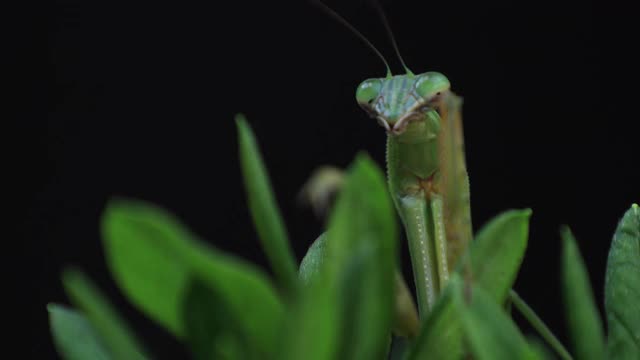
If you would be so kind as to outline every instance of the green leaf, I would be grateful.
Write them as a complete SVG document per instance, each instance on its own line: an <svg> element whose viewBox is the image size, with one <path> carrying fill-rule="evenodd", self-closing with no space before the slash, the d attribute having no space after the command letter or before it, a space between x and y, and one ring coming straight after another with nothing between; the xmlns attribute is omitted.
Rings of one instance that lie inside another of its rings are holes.
<svg viewBox="0 0 640 360"><path fill-rule="evenodd" d="M493 298L496 303L503 304L507 298L510 289L515 281L526 249L528 236L528 227L531 210L510 210L499 215L493 219L481 229L470 247L470 255L472 266L472 273L474 284L480 286ZM465 261L460 261L459 270L464 266Z"/></svg>
<svg viewBox="0 0 640 360"><path fill-rule="evenodd" d="M361 155L355 161L348 171L343 190L340 194L331 216L323 251L321 243L308 256L308 260L303 262L303 273L316 274L308 286L304 287L300 301L294 305L293 315L286 332L286 353L284 359L380 359L386 356L393 316L394 295L394 276L397 252L397 230L393 206L388 195L383 174L369 158ZM329 261L321 260L324 250ZM310 270L317 265L319 270Z"/></svg>
<svg viewBox="0 0 640 360"><path fill-rule="evenodd" d="M474 358L478 360L493 360L536 359L538 354L531 350L525 339L510 317L495 301L494 297L479 286L464 290L459 286L455 293L456 299L461 304L460 308L464 333ZM463 291L468 292L463 295Z"/></svg>
<svg viewBox="0 0 640 360"><path fill-rule="evenodd" d="M640 207L635 203L625 214L618 224L609 252L606 271L605 284L605 307L609 331L607 348L609 359L640 359L640 224Z"/></svg>
<svg viewBox="0 0 640 360"><path fill-rule="evenodd" d="M532 337L528 337L527 340L529 347L533 352L532 359L537 359L541 360L550 359L555 359L550 350L544 345L543 341L537 338Z"/></svg>
<svg viewBox="0 0 640 360"><path fill-rule="evenodd" d="M411 293L401 273L396 269L395 276L395 292L394 297L395 301L394 312L394 322L393 333L400 336L413 338L417 335L420 326L416 306ZM323 262L330 261L326 256L326 233L322 233L309 248L300 265L299 272L299 276L303 283L308 285L315 279L319 278Z"/></svg>
<svg viewBox="0 0 640 360"><path fill-rule="evenodd" d="M100 337L103 341L110 354L116 359L142 359L149 358L144 352L142 347L132 331L94 284L82 272L75 270L65 270L62 277L64 287L73 304L84 314Z"/></svg>
<svg viewBox="0 0 640 360"><path fill-rule="evenodd" d="M223 297L201 280L193 278L188 289L183 309L186 328L186 337L187 343L191 349L195 359L201 360L214 359L244 359L257 358L258 354L250 354L251 348L248 344L246 334L242 334L242 328L236 327L237 321L232 310L228 309L228 305L223 301Z"/></svg>
<svg viewBox="0 0 640 360"><path fill-rule="evenodd" d="M323 233L314 241L301 261L299 269L299 277L303 284L309 284L313 279L318 277L323 264L326 260L326 233Z"/></svg>
<svg viewBox="0 0 640 360"><path fill-rule="evenodd" d="M333 285L324 274L313 281L308 285L302 288L299 295L291 305L285 324L280 348L281 352L277 358L285 360L296 360L300 359L311 360L326 360L341 359L338 355L339 347L341 319L340 320L338 299Z"/></svg>
<svg viewBox="0 0 640 360"><path fill-rule="evenodd" d="M455 302L455 296L454 292L460 288L461 281L459 273L454 273L422 325L420 334L418 336L408 358L411 360L434 359L442 360L455 359L461 359L464 355L462 326L460 317L459 304Z"/></svg>
<svg viewBox="0 0 640 360"><path fill-rule="evenodd" d="M248 338L249 343L260 354L270 354L275 350L277 334L276 330L281 324L284 308L273 287L263 273L245 262L219 252L198 239L170 214L152 205L139 201L114 200L110 203L103 217L103 235L108 264L116 281L130 301L151 318L168 329L179 338L185 338L186 329L183 307L192 280L195 275L217 294L236 320L236 324Z"/></svg>
<svg viewBox="0 0 640 360"><path fill-rule="evenodd" d="M563 293L566 317L572 346L576 359L590 359L599 360L605 358L605 348L602 324L594 300L586 268L574 238L568 227L564 227L561 232L563 240Z"/></svg>
<svg viewBox="0 0 640 360"><path fill-rule="evenodd" d="M58 352L64 360L84 360L88 359L103 360L113 359L105 348L98 335L85 317L77 311L57 304L48 304L49 320L51 333Z"/></svg>
<svg viewBox="0 0 640 360"><path fill-rule="evenodd" d="M393 320L395 278L397 250L397 230L394 208L389 196L383 173L367 156L359 155L349 171L344 188L339 197L330 218L327 233L327 255L331 260L328 264L329 271L336 281L341 299L342 314L342 356L347 359L379 359L385 354Z"/></svg>
<svg viewBox="0 0 640 360"><path fill-rule="evenodd" d="M331 284L324 270L326 266L326 233L322 233L310 246L299 267L299 277L304 285L300 295L292 305L285 329L283 352L279 358L286 359L333 359L337 357L339 335L336 331L339 321L336 295L328 290Z"/></svg>
<svg viewBox="0 0 640 360"><path fill-rule="evenodd" d="M244 116L239 114L236 118L240 159L249 208L261 242L276 276L284 288L291 291L297 284L296 262L288 238L287 232L276 202L266 169L253 133Z"/></svg>

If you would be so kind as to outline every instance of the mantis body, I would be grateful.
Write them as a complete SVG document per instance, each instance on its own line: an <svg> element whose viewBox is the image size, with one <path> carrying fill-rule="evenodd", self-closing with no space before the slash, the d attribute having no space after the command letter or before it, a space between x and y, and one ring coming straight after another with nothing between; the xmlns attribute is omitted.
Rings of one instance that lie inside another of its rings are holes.
<svg viewBox="0 0 640 360"><path fill-rule="evenodd" d="M339 15L319 1L312 0L315 4L349 29L372 49L386 65L387 73L386 77L366 79L357 87L356 98L359 105L387 131L387 170L389 189L407 236L417 294L420 317L424 319L435 304L438 295L445 286L451 271L457 266L473 237L471 220L469 182L465 163L461 113L462 100L450 90L450 82L442 73L428 72L416 75L408 69L401 56L383 11L377 0L372 1L383 21L396 53L406 72L404 75L392 75L388 63L382 55L362 34ZM531 309L514 291L510 290L509 297L513 304L559 354L564 359L571 359L570 355ZM465 274L470 276L467 262Z"/></svg>
<svg viewBox="0 0 640 360"><path fill-rule="evenodd" d="M464 158L460 113L461 100L450 91L450 83L444 75L433 71L415 75L407 70L407 74L364 80L357 89L356 98L360 106L387 131L387 164L389 188L407 235L411 257L420 313L424 317L434 304L438 294L447 281L449 273L472 238L468 179Z"/></svg>
<svg viewBox="0 0 640 360"><path fill-rule="evenodd" d="M389 188L407 235L417 293L420 314L423 318L435 303L438 293L444 286L452 269L472 238L468 178L465 165L460 112L461 100L451 92L449 80L439 72L428 72L416 75L408 69L401 56L381 6L374 0L373 4L380 14L399 59L407 74L393 76L387 62L380 52L356 29L339 15L319 1L312 1L330 16L348 28L374 51L387 67L387 77L364 80L357 88L356 99L359 105L387 131L387 164Z"/></svg>

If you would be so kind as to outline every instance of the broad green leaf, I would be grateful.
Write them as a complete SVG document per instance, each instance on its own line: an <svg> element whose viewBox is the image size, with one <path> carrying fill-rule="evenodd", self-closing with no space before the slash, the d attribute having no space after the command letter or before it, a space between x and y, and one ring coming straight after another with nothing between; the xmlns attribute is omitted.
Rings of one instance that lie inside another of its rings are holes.
<svg viewBox="0 0 640 360"><path fill-rule="evenodd" d="M337 356L339 336L336 332L339 320L338 316L337 299L335 293L329 291L331 284L325 272L327 259L326 242L326 233L323 233L314 241L303 258L299 268L299 277L304 285L300 295L292 305L290 315L286 321L283 351L280 358L285 359L335 359Z"/></svg>
<svg viewBox="0 0 640 360"><path fill-rule="evenodd" d="M474 359L481 360L495 360L536 359L538 354L533 352L515 324L502 307L495 302L494 296L490 294L480 287L476 286L471 289L463 289L460 286L454 294L459 305L461 319L465 337L470 347Z"/></svg>
<svg viewBox="0 0 640 360"><path fill-rule="evenodd" d="M263 160L253 133L251 129L243 115L237 115L236 119L240 160L247 197L248 204L253 220L264 250L276 275L282 286L289 290L293 289L297 285L296 261L288 239L286 229L278 208Z"/></svg>
<svg viewBox="0 0 640 360"><path fill-rule="evenodd" d="M606 271L605 284L605 305L608 327L608 339L607 350L609 359L640 359L640 207L635 203L624 215L617 227L609 252Z"/></svg>
<svg viewBox="0 0 640 360"><path fill-rule="evenodd" d="M82 272L75 270L65 270L62 277L64 287L73 304L85 315L114 359L142 359L149 358L144 352L142 347L129 327L95 285Z"/></svg>
<svg viewBox="0 0 640 360"><path fill-rule="evenodd" d="M242 359L259 358L259 354L250 354L251 348L247 343L246 334L242 334L242 329L237 327L237 319L222 299L223 297L201 280L195 278L190 282L184 303L183 310L186 332L186 341L192 351L194 358L199 360L218 359Z"/></svg>
<svg viewBox="0 0 640 360"><path fill-rule="evenodd" d="M570 229L566 227L561 230L563 241L563 294L565 310L565 316L567 320L569 333L575 357L580 360L585 359L601 360L605 358L605 348L602 324L594 300L586 268Z"/></svg>
<svg viewBox="0 0 640 360"><path fill-rule="evenodd" d="M360 155L348 171L344 187L339 196L331 216L323 250L321 244L311 252L307 261L303 261L303 273L316 274L308 286L304 287L300 301L294 305L294 315L288 326L286 338L286 359L380 359L386 356L393 316L394 275L396 263L397 231L392 203L388 195L383 174L368 157ZM316 265L320 266L319 270L309 270ZM330 261L323 260L323 252Z"/></svg>
<svg viewBox="0 0 640 360"><path fill-rule="evenodd" d="M531 210L510 210L499 215L493 219L481 229L472 243L469 250L472 266L472 274L474 285L481 286L497 303L503 304L507 298L508 293L516 278L526 249L528 236L528 227ZM460 261L459 270L464 266L465 261Z"/></svg>
<svg viewBox="0 0 640 360"><path fill-rule="evenodd" d="M312 280L318 276L323 264L326 260L326 233L323 233L314 241L301 261L299 269L299 279L305 284L309 284Z"/></svg>
<svg viewBox="0 0 640 360"><path fill-rule="evenodd" d="M383 357L393 321L394 293L397 250L397 231L394 208L388 193L383 173L367 156L359 154L348 173L343 190L340 194L330 218L327 233L327 255L331 260L328 264L329 272L338 285L338 292L341 298L342 318L342 356L347 359L377 359Z"/></svg>
<svg viewBox="0 0 640 360"><path fill-rule="evenodd" d="M431 311L427 316L422 326L421 331L416 340L408 358L410 360L435 359L440 360L459 359L463 358L464 353L460 312L458 309L459 304L455 302L454 292L460 288L461 280L459 274L453 273L445 289L439 297Z"/></svg>
<svg viewBox="0 0 640 360"><path fill-rule="evenodd" d="M395 284L394 297L395 301L394 312L394 323L393 330L394 334L405 337L415 337L419 330L419 320L416 306L411 293L401 273L396 269L394 280ZM326 258L326 233L322 233L309 248L300 265L299 272L299 276L303 283L308 285L315 279L319 277L323 262L332 261Z"/></svg>
<svg viewBox="0 0 640 360"><path fill-rule="evenodd" d="M281 324L284 308L271 284L262 272L244 262L220 252L201 241L171 215L155 206L139 201L116 200L111 202L104 214L102 228L107 262L116 281L132 303L151 318L164 326L181 339L185 337L186 327L183 315L183 307L192 277L196 276L217 293L236 320L236 324L248 338L250 345L261 353L270 354L275 350L277 331Z"/></svg>
<svg viewBox="0 0 640 360"><path fill-rule="evenodd" d="M278 359L289 360L303 359L308 360L328 360L341 359L338 355L339 347L341 321L339 312L338 301L334 288L328 278L323 274L301 289L300 294L291 305L289 313L285 321L286 325L283 334Z"/></svg>
<svg viewBox="0 0 640 360"><path fill-rule="evenodd" d="M58 352L64 360L84 360L88 359L103 360L108 360L113 359L101 341L99 336L85 317L77 311L61 305L53 304L48 304L49 320L51 333Z"/></svg>

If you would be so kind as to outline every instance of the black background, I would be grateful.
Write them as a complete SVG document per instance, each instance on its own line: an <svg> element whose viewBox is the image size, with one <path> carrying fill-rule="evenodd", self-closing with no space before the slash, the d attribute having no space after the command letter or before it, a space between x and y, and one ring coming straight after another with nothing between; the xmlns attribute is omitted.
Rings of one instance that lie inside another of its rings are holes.
<svg viewBox="0 0 640 360"><path fill-rule="evenodd" d="M16 206L20 267L13 267L17 288L10 293L25 307L13 336L26 344L20 349L26 358L55 358L49 337L45 303L66 302L58 276L63 266L75 264L89 273L127 317L158 358L181 358L186 353L168 335L132 309L112 281L105 266L98 231L99 216L107 200L115 194L148 200L168 208L200 235L218 247L267 268L247 212L239 172L233 114L245 112L258 138L299 260L321 229L321 224L295 202L296 193L312 170L323 163L346 167L359 150L365 150L383 167L385 133L355 105L354 90L364 78L384 76L384 66L358 39L307 2L244 1L224 2L81 1L73 0L19 5L9 16L8 66L18 80L10 85L15 98L6 107L17 110L17 146L9 153L18 185ZM640 201L635 91L629 79L634 63L628 55L634 48L633 23L622 20L628 12L616 6L577 1L487 1L467 2L421 1L387 1L383 2L406 62L415 73L437 69L450 77L454 91L465 97L464 120L475 229L502 210L527 207L533 208L529 245L516 288L560 336L565 339L559 283L559 225L569 224L578 238L601 309L607 249L618 219L632 203ZM388 58L395 70L400 68L379 19L364 1L327 1L373 41Z"/></svg>

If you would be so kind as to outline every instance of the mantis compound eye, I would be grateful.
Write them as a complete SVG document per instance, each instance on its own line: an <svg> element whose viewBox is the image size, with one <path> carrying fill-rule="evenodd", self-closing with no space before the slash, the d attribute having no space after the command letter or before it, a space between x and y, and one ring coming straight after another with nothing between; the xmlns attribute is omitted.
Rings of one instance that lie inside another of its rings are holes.
<svg viewBox="0 0 640 360"><path fill-rule="evenodd" d="M382 86L382 82L378 79L369 79L362 82L358 87L356 93L356 99L359 105L363 107L367 107L371 105L373 101L377 98L381 90Z"/></svg>
<svg viewBox="0 0 640 360"><path fill-rule="evenodd" d="M430 102L435 99L440 95L445 92L449 90L450 86L449 80L442 74L437 72L429 72L421 74L417 77L415 84L415 89L417 94L421 97L427 102Z"/></svg>

